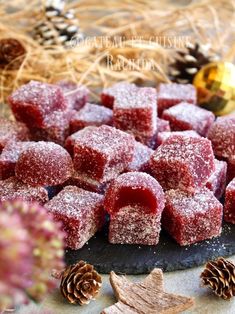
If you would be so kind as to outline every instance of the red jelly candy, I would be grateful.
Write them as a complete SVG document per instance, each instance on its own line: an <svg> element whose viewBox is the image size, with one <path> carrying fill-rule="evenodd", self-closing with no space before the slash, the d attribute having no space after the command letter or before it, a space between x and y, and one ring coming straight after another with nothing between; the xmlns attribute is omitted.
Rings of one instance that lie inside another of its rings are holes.
<svg viewBox="0 0 235 314"><path fill-rule="evenodd" d="M86 103L88 101L89 91L87 87L83 85L78 85L72 82L68 81L60 81L55 84L59 86L60 86L63 92L66 99L68 109L71 109L80 110Z"/></svg>
<svg viewBox="0 0 235 314"><path fill-rule="evenodd" d="M187 103L181 103L168 109L163 112L162 117L170 122L171 130L176 131L193 130L202 136L206 136L210 127L213 124L215 117L213 113L209 111L194 105Z"/></svg>
<svg viewBox="0 0 235 314"><path fill-rule="evenodd" d="M157 98L156 89L152 88L139 88L134 92L118 96L115 100L113 111L114 126L119 129L126 131L134 135L140 142L146 143L146 139L150 139L155 133L157 129L156 111L157 107Z"/></svg>
<svg viewBox="0 0 235 314"><path fill-rule="evenodd" d="M137 86L135 84L131 84L127 82L120 82L115 84L111 87L104 89L101 95L101 103L105 106L112 109L113 107L114 101L115 101L117 97L125 97L125 95L127 95L132 92L134 92L137 90Z"/></svg>
<svg viewBox="0 0 235 314"><path fill-rule="evenodd" d="M235 179L235 156L234 159L231 159L227 161L227 167L228 165L227 174L227 182L230 182L234 177Z"/></svg>
<svg viewBox="0 0 235 314"><path fill-rule="evenodd" d="M193 131L177 131L173 132L162 132L158 133L157 138L157 144L160 145L164 143L167 140L172 137L176 135L178 136L187 137L200 137L200 136L197 132Z"/></svg>
<svg viewBox="0 0 235 314"><path fill-rule="evenodd" d="M223 195L225 190L226 185L227 167L227 163L224 161L215 160L215 170L210 177L206 183L206 187L213 192L216 197L216 198L220 199Z"/></svg>
<svg viewBox="0 0 235 314"><path fill-rule="evenodd" d="M79 249L95 234L97 230L101 228L104 222L103 196L99 194L86 191L77 187L73 186L66 186L60 193L47 203L46 207L50 213L52 213L55 220L62 222L63 229L67 235L65 240L66 246L72 249Z"/></svg>
<svg viewBox="0 0 235 314"><path fill-rule="evenodd" d="M220 235L222 227L223 206L214 196L212 192L205 188L199 190L193 195L187 193L179 190L170 190L165 193L166 201L166 205L163 212L162 221L163 228L174 238L176 242L182 246L188 245L214 237L216 237Z"/></svg>
<svg viewBox="0 0 235 314"><path fill-rule="evenodd" d="M15 166L21 152L25 149L29 147L33 142L11 142L5 146L0 157L0 180L6 179L10 177L15 175Z"/></svg>
<svg viewBox="0 0 235 314"><path fill-rule="evenodd" d="M224 216L225 221L230 223L235 224L235 177L229 184L226 189L225 199Z"/></svg>
<svg viewBox="0 0 235 314"><path fill-rule="evenodd" d="M0 154L1 152L7 143L11 142L22 141L27 141L29 138L29 132L27 128L23 123L19 122L12 121L2 118L0 118Z"/></svg>
<svg viewBox="0 0 235 314"><path fill-rule="evenodd" d="M25 123L30 127L42 127L45 117L55 111L60 110L65 110L67 105L62 91L60 87L50 84L35 81L31 81L31 82L27 84L22 86L13 93L9 98L9 103L16 118L16 119Z"/></svg>
<svg viewBox="0 0 235 314"><path fill-rule="evenodd" d="M160 132L170 132L171 130L169 121L158 118L157 119L157 131Z"/></svg>
<svg viewBox="0 0 235 314"><path fill-rule="evenodd" d="M129 171L139 171L144 170L151 156L154 152L155 151L141 143L136 141L135 144L134 153L132 161L129 164L126 170Z"/></svg>
<svg viewBox="0 0 235 314"><path fill-rule="evenodd" d="M160 83L158 87L158 113L161 118L161 116L163 111L182 102L186 102L194 104L196 104L196 91L194 86L190 84L182 84L172 83L168 84Z"/></svg>
<svg viewBox="0 0 235 314"><path fill-rule="evenodd" d="M70 132L70 122L72 118L76 113L76 111L74 110L68 110L64 111L56 111L49 115L44 119L44 126L41 128L32 128L31 130L32 138L36 141L45 141L54 142L62 146L63 146L66 139L69 136Z"/></svg>
<svg viewBox="0 0 235 314"><path fill-rule="evenodd" d="M41 187L31 187L18 180L16 177L12 177L7 179L6 180L0 181L0 202L7 200L20 199L24 200L25 201L34 202L34 201L38 202L41 204L47 203L48 199L48 194L45 188Z"/></svg>
<svg viewBox="0 0 235 314"><path fill-rule="evenodd" d="M151 157L150 162L151 174L157 179L164 189L179 189L192 192L199 187L202 187L215 169L214 156L210 141L204 138L183 137L175 135L159 146L159 147Z"/></svg>
<svg viewBox="0 0 235 314"><path fill-rule="evenodd" d="M163 190L156 180L146 173L136 172L130 172L121 175L110 184L105 194L105 208L110 214L109 239L110 243L122 243L135 244L156 245L159 240L161 214L163 210L165 202Z"/></svg>
<svg viewBox="0 0 235 314"><path fill-rule="evenodd" d="M20 154L18 161L17 161L15 170L17 178L21 180L25 183L31 186L51 186L58 185L63 183L70 178L73 172L73 167L72 160L70 156L66 150L60 146L54 143L50 142L39 142L32 144Z"/></svg>
<svg viewBox="0 0 235 314"><path fill-rule="evenodd" d="M116 177L120 173L124 171L133 157L134 149L134 140L133 136L109 126L104 125L99 127L88 127L78 132L77 131L76 140L74 146L74 165L77 172L100 182L100 183L107 182Z"/></svg>
<svg viewBox="0 0 235 314"><path fill-rule="evenodd" d="M73 116L70 123L71 133L73 133L84 128L84 127L92 125L95 126L100 126L104 124L106 125L110 125L112 124L113 116L112 110L108 108L99 105L87 103L82 109Z"/></svg>
<svg viewBox="0 0 235 314"><path fill-rule="evenodd" d="M235 116L230 116L226 117L219 117L214 123L209 131L208 136L212 143L213 149L216 156L229 159L234 158L235 154Z"/></svg>

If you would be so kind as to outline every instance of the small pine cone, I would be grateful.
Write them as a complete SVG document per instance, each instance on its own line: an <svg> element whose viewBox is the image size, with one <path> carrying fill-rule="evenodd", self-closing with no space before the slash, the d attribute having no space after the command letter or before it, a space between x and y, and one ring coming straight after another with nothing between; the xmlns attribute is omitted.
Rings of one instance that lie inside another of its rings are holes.
<svg viewBox="0 0 235 314"><path fill-rule="evenodd" d="M91 300L95 298L99 291L102 283L101 276L95 271L93 266L84 262L85 261L81 261L76 264L67 267L61 274L61 282L60 287L62 295L72 304L78 304L82 305L89 304Z"/></svg>
<svg viewBox="0 0 235 314"><path fill-rule="evenodd" d="M201 277L203 285L206 286L210 287L216 295L226 300L227 300L235 296L235 265L227 260L224 259L224 258L220 258L215 261L211 261L207 263L204 271L202 272Z"/></svg>
<svg viewBox="0 0 235 314"><path fill-rule="evenodd" d="M213 55L213 56L208 53L208 47L204 45L199 45L197 42L196 44L188 45L186 51L178 51L178 55L175 60L170 66L170 75L171 79L175 82L184 84L193 82L194 77L199 70L205 65L217 59L217 56Z"/></svg>
<svg viewBox="0 0 235 314"><path fill-rule="evenodd" d="M22 63L24 59L24 56L26 52L26 50L22 44L16 39L12 38L6 38L0 40L0 68L3 68L7 67L7 69L12 70L18 69Z"/></svg>

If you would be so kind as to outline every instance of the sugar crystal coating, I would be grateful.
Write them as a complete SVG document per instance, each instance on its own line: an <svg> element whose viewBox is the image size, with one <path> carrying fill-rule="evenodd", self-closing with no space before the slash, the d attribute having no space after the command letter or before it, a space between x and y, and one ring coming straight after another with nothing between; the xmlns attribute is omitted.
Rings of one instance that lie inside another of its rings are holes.
<svg viewBox="0 0 235 314"><path fill-rule="evenodd" d="M215 117L213 113L209 111L199 107L195 105L183 102L179 104L172 107L168 109L163 111L162 117L170 122L171 130L176 131L193 130L202 136L206 136L210 127L214 123Z"/></svg>
<svg viewBox="0 0 235 314"><path fill-rule="evenodd" d="M190 84L183 84L171 83L167 84L163 83L160 83L157 89L158 93L158 113L160 118L161 116L163 111L182 102L186 102L194 104L196 104L196 91L194 86Z"/></svg>
<svg viewBox="0 0 235 314"><path fill-rule="evenodd" d="M166 140L173 136L178 135L176 136L189 137L200 137L200 135L196 132L192 130L193 131L182 131L164 132L159 132L157 136L157 144L159 145L163 144Z"/></svg>
<svg viewBox="0 0 235 314"><path fill-rule="evenodd" d="M192 192L199 187L202 187L215 169L214 156L210 141L204 138L183 137L175 135L167 140L161 145L158 148L152 156L150 160L150 165L151 173L159 182L164 189L179 189Z"/></svg>
<svg viewBox="0 0 235 314"><path fill-rule="evenodd" d="M134 153L132 161L129 164L126 170L129 171L140 171L144 169L149 160L151 156L154 152L154 150L153 150L145 145L144 145L141 143L136 141L135 144Z"/></svg>
<svg viewBox="0 0 235 314"><path fill-rule="evenodd" d="M182 246L188 245L214 237L219 236L222 228L222 222L223 206L215 197L212 192L205 188L203 188L196 191L194 195L178 190L170 190L165 193L166 201L166 205L163 212L162 221L163 228L174 238L176 242Z"/></svg>
<svg viewBox="0 0 235 314"><path fill-rule="evenodd" d="M210 177L206 183L206 187L213 192L216 197L216 198L220 199L223 195L225 190L226 185L227 167L227 163L224 161L220 161L216 159L215 160L215 170Z"/></svg>
<svg viewBox="0 0 235 314"><path fill-rule="evenodd" d="M22 180L25 183L32 186L49 186L58 185L63 183L71 177L73 171L73 167L72 160L69 154L65 149L58 145L54 143L50 142L44 142L40 141L31 145L21 153L16 164L15 172L18 179Z"/></svg>
<svg viewBox="0 0 235 314"><path fill-rule="evenodd" d="M87 103L82 109L73 116L70 123L71 133L73 133L84 128L84 127L92 125L96 126L100 126L104 124L108 125L112 125L113 119L113 115L112 110L103 106L89 103Z"/></svg>
<svg viewBox="0 0 235 314"><path fill-rule="evenodd" d="M134 151L134 140L133 136L109 126L104 125L99 127L88 127L78 132L77 133L74 148L74 167L77 172L85 174L89 177L98 181L101 183L109 181L114 178L125 169L132 159Z"/></svg>
<svg viewBox="0 0 235 314"><path fill-rule="evenodd" d="M111 183L106 191L104 204L105 208L110 214L109 236L109 240L111 243L156 245L159 240L159 234L161 229L160 222L162 212L165 202L163 190L156 180L146 173L136 172L130 172L121 175Z"/></svg>
<svg viewBox="0 0 235 314"><path fill-rule="evenodd" d="M0 180L6 179L10 177L15 175L15 166L21 152L25 149L29 147L33 142L9 142L4 148L1 155L0 156Z"/></svg>
<svg viewBox="0 0 235 314"><path fill-rule="evenodd" d="M231 158L235 158L235 116L226 116L224 117L219 117L214 123L210 129L208 134L208 138L211 140L214 152L216 156L230 159Z"/></svg>
<svg viewBox="0 0 235 314"><path fill-rule="evenodd" d="M67 104L67 108L70 109L80 110L86 103L88 101L89 91L87 87L83 85L77 85L77 84L70 81L65 81L63 80L56 83L62 90L64 94Z"/></svg>
<svg viewBox="0 0 235 314"><path fill-rule="evenodd" d="M157 117L157 131L160 132L170 132L171 130L170 126L169 121L162 119L161 119Z"/></svg>
<svg viewBox="0 0 235 314"><path fill-rule="evenodd" d="M156 89L148 87L144 88L139 88L133 92L118 96L115 100L113 110L114 127L130 133L134 135L136 139L144 143L146 143L145 137L150 138L154 135L157 130L157 121L156 117L157 103L157 96Z"/></svg>
<svg viewBox="0 0 235 314"><path fill-rule="evenodd" d="M24 123L12 121L0 117L0 154L3 149L7 143L11 142L22 141L27 141L29 138L29 132L27 128Z"/></svg>
<svg viewBox="0 0 235 314"><path fill-rule="evenodd" d="M227 167L228 165L227 174L227 182L230 182L234 177L235 179L235 156L233 160L231 157L228 161L227 159Z"/></svg>
<svg viewBox="0 0 235 314"><path fill-rule="evenodd" d="M45 117L49 114L55 111L62 110L66 110L66 101L63 95L61 88L57 86L50 84L34 81L30 81L29 83L22 86L14 92L8 99L14 115L17 120L24 122L27 126L32 127L42 127Z"/></svg>
<svg viewBox="0 0 235 314"><path fill-rule="evenodd" d="M224 218L226 222L231 222L229 223L235 224L235 177L229 184L226 189L225 199L224 214Z"/></svg>
<svg viewBox="0 0 235 314"><path fill-rule="evenodd" d="M50 213L52 213L55 220L62 222L63 228L67 236L65 240L66 246L72 249L79 249L95 234L97 230L101 228L104 222L103 196L99 194L87 191L74 186L67 186L56 196L46 204L46 207Z"/></svg>
<svg viewBox="0 0 235 314"><path fill-rule="evenodd" d="M48 199L48 194L45 188L41 187L32 187L25 184L19 180L15 177L11 177L7 179L0 181L0 202L7 200L20 199L25 201L34 202L34 201L38 202L41 204L47 203Z"/></svg>
<svg viewBox="0 0 235 314"><path fill-rule="evenodd" d="M118 97L125 97L126 94L128 94L133 91L135 92L137 90L137 86L135 84L131 84L127 82L119 82L108 88L105 88L102 93L101 96L101 103L105 106L112 109L114 104L115 99Z"/></svg>

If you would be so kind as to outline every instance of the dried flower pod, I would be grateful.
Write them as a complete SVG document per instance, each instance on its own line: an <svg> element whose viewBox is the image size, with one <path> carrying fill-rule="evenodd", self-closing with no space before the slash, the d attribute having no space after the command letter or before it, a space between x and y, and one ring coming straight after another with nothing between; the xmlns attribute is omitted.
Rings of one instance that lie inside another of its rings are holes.
<svg viewBox="0 0 235 314"><path fill-rule="evenodd" d="M6 38L0 40L0 68L4 68L7 67L7 69L12 70L18 69L22 63L24 59L24 55L26 54L26 50L22 44L16 39L12 38Z"/></svg>
<svg viewBox="0 0 235 314"><path fill-rule="evenodd" d="M229 261L224 259L225 258L219 258L215 261L211 261L207 263L204 271L202 272L201 277L203 285L208 287L211 288L216 295L226 300L227 300L235 296L235 265Z"/></svg>
<svg viewBox="0 0 235 314"><path fill-rule="evenodd" d="M99 291L101 287L102 281L101 276L95 271L93 266L84 262L85 261L81 261L76 264L68 266L65 270L56 276L61 278L61 282L60 286L61 292L65 299L67 299L70 303L75 304L81 304L79 305L89 304L90 301L95 298Z"/></svg>

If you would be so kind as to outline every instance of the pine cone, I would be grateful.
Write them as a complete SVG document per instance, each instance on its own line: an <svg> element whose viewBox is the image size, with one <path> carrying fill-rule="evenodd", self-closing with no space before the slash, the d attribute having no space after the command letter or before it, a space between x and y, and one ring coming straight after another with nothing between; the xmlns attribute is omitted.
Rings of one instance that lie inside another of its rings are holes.
<svg viewBox="0 0 235 314"><path fill-rule="evenodd" d="M202 272L201 277L203 285L210 287L214 292L217 295L222 298L226 300L231 298L231 297L235 296L235 265L228 261L223 258L220 258L215 261L211 261L206 264L206 269Z"/></svg>
<svg viewBox="0 0 235 314"><path fill-rule="evenodd" d="M70 10L64 13L63 12L64 5L64 1L58 0L48 0L46 4L45 11L45 16L43 20L36 25L33 32L33 36L41 45L46 46L59 45L68 46L71 44L71 40L75 37L78 39L82 39L83 37L82 33L80 32L78 19L74 16L73 11Z"/></svg>
<svg viewBox="0 0 235 314"><path fill-rule="evenodd" d="M178 56L174 62L170 66L170 74L172 81L183 84L192 83L194 77L199 70L205 65L211 62L216 60L217 58L216 56L208 55L208 47L204 46L201 46L197 43L193 45L188 45L187 51L183 52L184 51L178 51Z"/></svg>
<svg viewBox="0 0 235 314"><path fill-rule="evenodd" d="M18 69L22 63L23 62L26 51L22 44L16 39L12 38L6 38L0 40L0 68L5 68L6 66L10 70Z"/></svg>
<svg viewBox="0 0 235 314"><path fill-rule="evenodd" d="M82 305L87 304L97 295L101 287L102 282L101 277L94 269L93 265L87 264L83 261L81 261L76 264L69 266L61 273L61 282L60 287L62 295L72 304L78 304Z"/></svg>

